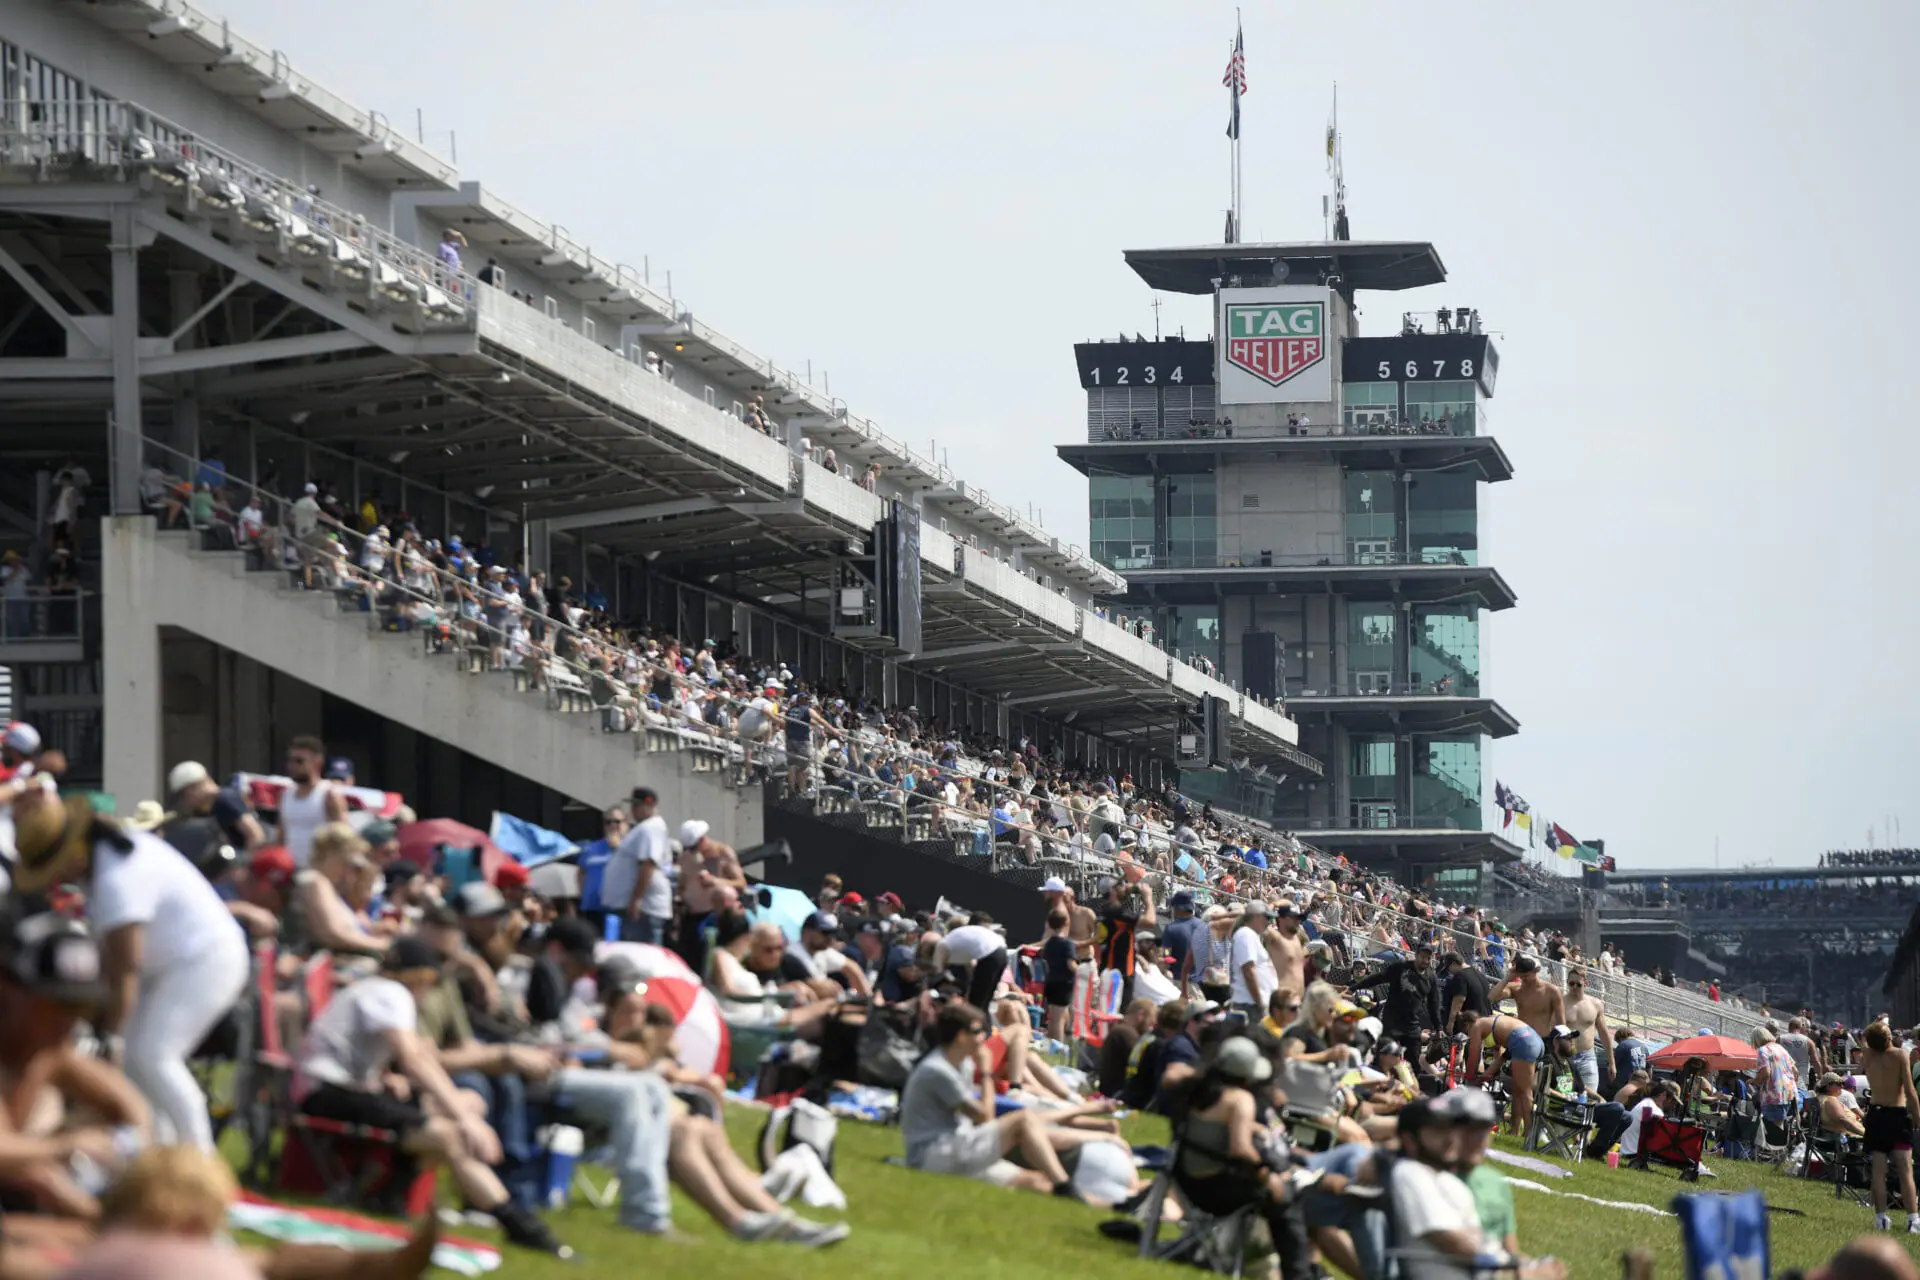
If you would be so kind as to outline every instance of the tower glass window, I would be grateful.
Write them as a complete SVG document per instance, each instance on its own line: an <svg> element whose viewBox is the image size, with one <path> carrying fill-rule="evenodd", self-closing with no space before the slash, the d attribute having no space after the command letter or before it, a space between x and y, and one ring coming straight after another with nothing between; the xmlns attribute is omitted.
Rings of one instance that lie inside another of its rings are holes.
<svg viewBox="0 0 1920 1280"><path fill-rule="evenodd" d="M1409 558L1424 564L1478 564L1477 513L1477 478L1469 468L1458 468L1447 471L1415 475L1408 483Z"/></svg>
<svg viewBox="0 0 1920 1280"><path fill-rule="evenodd" d="M1481 767L1482 741L1478 736L1435 736L1415 738L1411 784L1412 818L1415 825L1454 830L1478 830L1483 828Z"/></svg>
<svg viewBox="0 0 1920 1280"><path fill-rule="evenodd" d="M1153 483L1151 477L1094 475L1090 481L1090 541L1093 558L1111 568L1122 571L1149 567L1153 564L1156 541L1153 505Z"/></svg>
<svg viewBox="0 0 1920 1280"><path fill-rule="evenodd" d="M1350 602L1348 608L1346 671L1347 688L1341 692L1357 694L1387 693L1395 683L1397 610L1391 603L1372 603Z"/></svg>
<svg viewBox="0 0 1920 1280"><path fill-rule="evenodd" d="M1397 743L1393 737L1355 737L1349 740L1348 778L1349 818L1353 825L1360 827L1392 827L1396 825Z"/></svg>
<svg viewBox="0 0 1920 1280"><path fill-rule="evenodd" d="M1415 606L1408 638L1411 676L1415 684L1430 691L1464 696L1480 696L1478 610L1469 604Z"/></svg>
<svg viewBox="0 0 1920 1280"><path fill-rule="evenodd" d="M1342 422L1349 427L1361 427L1390 426L1397 423L1399 417L1400 385L1394 382L1363 382L1359 383L1342 383Z"/></svg>
<svg viewBox="0 0 1920 1280"><path fill-rule="evenodd" d="M1175 631L1175 648L1182 657L1203 656L1218 663L1222 661L1220 616L1218 606L1204 605L1200 606L1183 606L1177 611Z"/></svg>
<svg viewBox="0 0 1920 1280"><path fill-rule="evenodd" d="M1212 473L1168 476L1166 486L1168 557L1172 567L1213 566L1217 560L1217 526L1216 479Z"/></svg>
<svg viewBox="0 0 1920 1280"><path fill-rule="evenodd" d="M1467 380L1412 383L1405 384L1406 415L1413 425L1443 428L1448 435L1469 436L1476 434L1477 407L1475 382Z"/></svg>
<svg viewBox="0 0 1920 1280"><path fill-rule="evenodd" d="M1350 471L1345 476L1345 533L1351 562L1363 564L1396 563L1400 548L1396 476L1391 471Z"/></svg>

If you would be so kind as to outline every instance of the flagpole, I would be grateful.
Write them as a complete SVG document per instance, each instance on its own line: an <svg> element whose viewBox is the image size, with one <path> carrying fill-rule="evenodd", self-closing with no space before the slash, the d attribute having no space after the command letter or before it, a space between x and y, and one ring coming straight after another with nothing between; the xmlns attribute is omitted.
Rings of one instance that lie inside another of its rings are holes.
<svg viewBox="0 0 1920 1280"><path fill-rule="evenodd" d="M1242 119L1242 129L1237 129L1232 146L1234 223L1236 242L1244 242L1242 199L1241 141L1239 135L1245 125ZM1236 6L1236 45L1244 59L1244 44L1241 23L1241 10ZM1235 93L1240 95L1241 91L1236 85Z"/></svg>

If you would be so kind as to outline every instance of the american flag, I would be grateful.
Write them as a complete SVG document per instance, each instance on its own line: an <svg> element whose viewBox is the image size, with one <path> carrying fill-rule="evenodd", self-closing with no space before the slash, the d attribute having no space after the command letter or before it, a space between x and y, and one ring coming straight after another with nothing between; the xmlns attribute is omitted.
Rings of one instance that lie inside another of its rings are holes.
<svg viewBox="0 0 1920 1280"><path fill-rule="evenodd" d="M1243 33L1237 24L1235 41L1223 79L1222 84L1230 89L1231 114L1227 132L1229 138L1237 140L1240 135L1240 114L1239 97L1247 91Z"/></svg>

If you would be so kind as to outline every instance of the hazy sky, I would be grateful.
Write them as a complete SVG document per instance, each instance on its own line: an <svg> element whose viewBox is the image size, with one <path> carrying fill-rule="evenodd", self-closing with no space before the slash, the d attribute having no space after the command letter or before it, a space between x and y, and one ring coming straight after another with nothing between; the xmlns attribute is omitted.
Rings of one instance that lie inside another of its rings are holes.
<svg viewBox="0 0 1920 1280"><path fill-rule="evenodd" d="M1444 289L1361 297L1366 332L1392 332L1402 309L1476 305L1503 350L1491 421L1518 477L1485 493L1483 554L1518 590L1520 607L1491 619L1484 645L1488 686L1523 723L1522 735L1490 748L1488 770L1581 838L1604 837L1625 868L1713 862L1804 862L1822 849L1886 842L1889 816L1920 846L1913 782L1920 667L1911 657L1920 548L1914 514L1920 431L1899 390L1915 363L1915 84L1920 5L1672 2L1594 9L1550 5L1253 4L1246 8L1245 239L1318 239L1328 98L1338 80L1354 238L1430 238L1451 272ZM456 132L459 169L613 260L650 263L701 318L780 364L830 370L832 391L891 434L942 452L963 476L1084 545L1086 482L1052 453L1083 430L1072 342L1152 327L1151 294L1121 262L1122 249L1217 241L1227 196L1224 69L1234 9L1214 3L765 3L546 0L540 3L223 0L248 37L287 50L297 72L409 126L422 107L431 145ZM1207 332L1204 300L1169 297L1163 323Z"/></svg>

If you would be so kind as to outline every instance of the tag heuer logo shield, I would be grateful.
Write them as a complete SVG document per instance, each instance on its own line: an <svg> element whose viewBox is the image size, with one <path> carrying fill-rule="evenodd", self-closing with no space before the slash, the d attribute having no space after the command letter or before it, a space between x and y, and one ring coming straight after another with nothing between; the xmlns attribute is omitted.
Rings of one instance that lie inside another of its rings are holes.
<svg viewBox="0 0 1920 1280"><path fill-rule="evenodd" d="M1277 388L1325 359L1325 304L1321 302L1285 302L1281 303L1230 304L1226 307L1227 363Z"/></svg>

